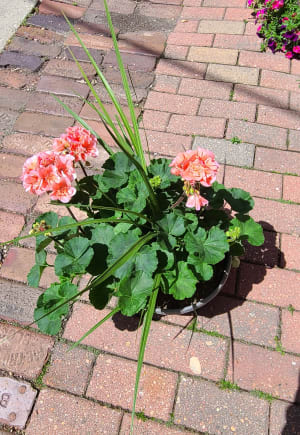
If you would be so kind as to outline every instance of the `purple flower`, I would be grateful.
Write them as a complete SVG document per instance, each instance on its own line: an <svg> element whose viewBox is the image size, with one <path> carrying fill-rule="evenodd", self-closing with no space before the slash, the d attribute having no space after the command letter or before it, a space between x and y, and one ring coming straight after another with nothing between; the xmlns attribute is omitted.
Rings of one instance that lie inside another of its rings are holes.
<svg viewBox="0 0 300 435"><path fill-rule="evenodd" d="M296 33L294 32L296 31L289 31L285 33L284 32L283 37L284 37L291 40L292 41L297 41L298 39L298 37Z"/></svg>
<svg viewBox="0 0 300 435"><path fill-rule="evenodd" d="M268 41L268 46L271 50L274 53L276 49L277 45L275 40L272 38L271 37Z"/></svg>

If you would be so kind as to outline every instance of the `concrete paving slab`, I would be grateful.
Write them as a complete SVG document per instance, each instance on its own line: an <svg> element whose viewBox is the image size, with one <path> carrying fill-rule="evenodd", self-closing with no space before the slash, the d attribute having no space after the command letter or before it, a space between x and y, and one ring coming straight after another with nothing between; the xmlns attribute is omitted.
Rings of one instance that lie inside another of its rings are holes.
<svg viewBox="0 0 300 435"><path fill-rule="evenodd" d="M6 1L0 2L0 52L2 51L6 43L19 27L23 20L31 11L35 6L37 4L37 0L11 0L8 2Z"/></svg>

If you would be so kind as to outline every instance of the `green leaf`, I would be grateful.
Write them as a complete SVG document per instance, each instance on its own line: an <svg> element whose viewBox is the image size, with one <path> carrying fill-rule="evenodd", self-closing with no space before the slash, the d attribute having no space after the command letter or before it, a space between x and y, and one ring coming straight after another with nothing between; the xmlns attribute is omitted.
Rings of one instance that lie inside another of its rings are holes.
<svg viewBox="0 0 300 435"><path fill-rule="evenodd" d="M90 284L82 290L73 296L59 304L51 309L45 314L45 313L35 317L35 322L41 321L47 316L51 314L65 305L69 302L74 300L87 291L104 282L113 275L115 271L139 251L140 248L146 244L158 234L156 233L148 233L143 236L124 254L114 263L105 270L101 275L94 278ZM31 326L33 324L27 326Z"/></svg>
<svg viewBox="0 0 300 435"><path fill-rule="evenodd" d="M107 192L112 188L116 189L120 187L126 183L128 179L128 175L126 173L122 172L118 172L114 170L105 170L102 176L98 178L98 181L101 180L101 186L103 191Z"/></svg>
<svg viewBox="0 0 300 435"><path fill-rule="evenodd" d="M109 159L107 159L103 165L103 169L114 170L117 172L122 172L128 174L133 170L135 169L135 166L125 153L121 152L116 152L116 153L112 155Z"/></svg>
<svg viewBox="0 0 300 435"><path fill-rule="evenodd" d="M184 239L185 245L187 252L194 254L198 259L199 262L202 262L204 258L205 253L204 252L204 242L206 238L206 233L204 229L199 227L196 233L188 232L185 234Z"/></svg>
<svg viewBox="0 0 300 435"><path fill-rule="evenodd" d="M47 254L45 250L39 250L41 251L36 251L35 256L35 261L36 265L41 266L47 266L46 257L47 259Z"/></svg>
<svg viewBox="0 0 300 435"><path fill-rule="evenodd" d="M184 217L185 221L185 225L188 230L190 231L194 231L198 228L199 224L198 216L194 213L185 213Z"/></svg>
<svg viewBox="0 0 300 435"><path fill-rule="evenodd" d="M137 199L135 194L134 189L130 188L131 187L126 187L120 190L119 190L116 196L118 203L121 204L133 203Z"/></svg>
<svg viewBox="0 0 300 435"><path fill-rule="evenodd" d="M149 333L154 312L155 309L158 292L160 285L161 279L161 275L157 274L154 281L153 290L149 299L149 303L147 309L143 327L143 329L140 341L139 351L137 365L136 376L133 401L132 412L131 424L130 431L130 435L132 435L133 432L134 418L136 406L136 402L138 393L138 389L144 357L145 350Z"/></svg>
<svg viewBox="0 0 300 435"><path fill-rule="evenodd" d="M124 185L128 180L129 174L134 168L134 166L126 154L122 152L118 152L112 156L104 163L103 168L105 169L103 174L95 177L101 189L107 192L112 188L116 189Z"/></svg>
<svg viewBox="0 0 300 435"><path fill-rule="evenodd" d="M127 186L123 188L117 193L116 197L119 204L124 204L125 208L132 210L136 212L140 212L145 209L146 203L146 199L148 196L148 192L144 182L138 171L134 169L130 174Z"/></svg>
<svg viewBox="0 0 300 435"><path fill-rule="evenodd" d="M111 276L113 276L119 268L120 268L135 256L140 249L158 234L156 233L147 233L147 234L138 239L138 241L131 245L129 249L122 255L118 257L116 261L111 264L101 275L93 279L90 285L85 289L90 289L103 282Z"/></svg>
<svg viewBox="0 0 300 435"><path fill-rule="evenodd" d="M115 281L111 278L110 279L106 281L102 284L94 287L94 288L90 290L89 295L89 299L92 305L97 309L102 310L107 304L111 298L116 289Z"/></svg>
<svg viewBox="0 0 300 435"><path fill-rule="evenodd" d="M254 207L254 202L252 198L249 193L241 189L237 188L226 189L224 185L217 182L213 182L212 188L206 189L205 197L207 198L209 202L211 207L217 209L223 206L224 200L228 202L232 209L240 213L247 213Z"/></svg>
<svg viewBox="0 0 300 435"><path fill-rule="evenodd" d="M174 264L174 254L166 247L164 242L160 240L157 241L159 242L154 242L151 244L151 248L156 250L158 259L158 269L160 272L168 270L172 268Z"/></svg>
<svg viewBox="0 0 300 435"><path fill-rule="evenodd" d="M117 294L119 298L118 306L119 306L123 315L127 316L131 316L137 313L146 306L147 299L151 293L153 288L153 284L154 280L148 275L142 271L138 271L134 274L126 277L121 280Z"/></svg>
<svg viewBox="0 0 300 435"><path fill-rule="evenodd" d="M155 249L148 245L149 246L145 246L136 254L135 263L135 269L138 271L142 271L151 276L157 268L158 262Z"/></svg>
<svg viewBox="0 0 300 435"><path fill-rule="evenodd" d="M108 264L111 265L115 261L133 245L138 240L141 233L139 229L129 231L127 234L121 233L116 235L111 241L109 248L109 252L110 254L108 258ZM115 277L121 279L130 274L133 268L134 264L134 258L131 258L117 270L114 274Z"/></svg>
<svg viewBox="0 0 300 435"><path fill-rule="evenodd" d="M178 300L183 300L183 299L192 297L196 290L196 286L198 279L194 274L187 263L183 261L179 261L177 265L178 271L170 271L165 273L164 276L168 282L168 293L173 295L174 298Z"/></svg>
<svg viewBox="0 0 300 435"><path fill-rule="evenodd" d="M90 247L89 240L83 237L76 237L65 243L64 248L64 253L58 254L55 260L55 272L57 276L65 275L78 274L84 273L87 267L91 261L93 257L94 253L93 249Z"/></svg>
<svg viewBox="0 0 300 435"><path fill-rule="evenodd" d="M58 333L61 327L62 317L68 313L69 309L69 305L66 303L65 305L58 307L61 303L68 301L67 300L71 297L75 296L77 292L77 287L70 282L64 282L60 283L53 283L39 298L37 302L37 307L34 312L34 317L40 330L45 333L52 335L54 335ZM50 313L48 312L57 306L57 310ZM46 316L41 319L39 318L42 316Z"/></svg>
<svg viewBox="0 0 300 435"><path fill-rule="evenodd" d="M35 264L31 269L27 276L27 281L29 286L34 287L38 287L43 272L46 267L47 266L41 266L37 264Z"/></svg>
<svg viewBox="0 0 300 435"><path fill-rule="evenodd" d="M164 216L164 218L159 221L158 222L166 233L169 235L178 236L180 236L184 234L186 230L185 228L184 221L183 217L177 215L173 212Z"/></svg>
<svg viewBox="0 0 300 435"><path fill-rule="evenodd" d="M261 246L264 242L264 235L263 231L262 226L254 221L250 216L237 214L234 219L232 219L230 223L230 227L240 227L240 236L247 239L250 244L256 246Z"/></svg>
<svg viewBox="0 0 300 435"><path fill-rule="evenodd" d="M225 233L220 228L214 227L208 231L206 240L204 242L204 261L209 264L216 264L223 260L225 256L225 254L229 249L229 245Z"/></svg>
<svg viewBox="0 0 300 435"><path fill-rule="evenodd" d="M139 196L136 188L134 187L127 186L119 191L116 196L118 204L124 204L124 207L132 210L136 212L139 212L143 211L146 205L146 200L145 196L140 195Z"/></svg>
<svg viewBox="0 0 300 435"><path fill-rule="evenodd" d="M230 243L230 249L229 251L231 256L234 256L239 257L245 254L245 249L241 241L236 241L232 243Z"/></svg>
<svg viewBox="0 0 300 435"><path fill-rule="evenodd" d="M102 224L98 225L93 229L91 231L92 235L91 240L91 245L95 243L103 244L109 246L111 241L114 237L115 235L113 227L111 225L102 223Z"/></svg>
<svg viewBox="0 0 300 435"><path fill-rule="evenodd" d="M132 224L125 223L121 223L117 225L114 228L114 234L116 235L120 233L127 233L128 231L132 226Z"/></svg>
<svg viewBox="0 0 300 435"><path fill-rule="evenodd" d="M203 281L207 281L211 279L213 275L213 267L210 265L204 262L200 262L197 257L193 257L192 255L188 257L188 262L189 264L193 264L198 275L197 277L198 279Z"/></svg>
<svg viewBox="0 0 300 435"><path fill-rule="evenodd" d="M40 222L44 220L45 221L47 226L53 228L57 227L58 221L58 217L57 213L53 212L48 212L39 216L35 221L35 223ZM40 235L36 236L36 250L37 252L46 248L52 241L50 238L44 235Z"/></svg>
<svg viewBox="0 0 300 435"><path fill-rule="evenodd" d="M76 223L76 220L74 219L70 216L65 216L61 218L58 223L58 227L60 227ZM60 238L72 235L72 234L76 234L78 230L79 229L75 227L68 230L63 230L60 232L56 232L55 234L55 238L58 234L60 237L58 238Z"/></svg>
<svg viewBox="0 0 300 435"><path fill-rule="evenodd" d="M224 230L228 228L229 222L229 218L230 218L227 213L222 210L218 210L213 209L209 210L206 210L204 215L203 217L202 224L205 228L209 229L213 227L213 226L217 226Z"/></svg>
<svg viewBox="0 0 300 435"><path fill-rule="evenodd" d="M113 42L115 53L117 60L120 72L122 79L123 86L126 96L127 102L129 109L132 123L134 131L133 135L131 129L127 129L132 141L133 146L145 172L147 173L147 169L143 149L139 132L139 128L137 120L135 113L135 108L132 99L129 85L126 72L119 49L117 40L110 14L106 0L104 0L104 4L107 20L110 30ZM128 122L127 120L127 124L124 123L125 127L127 126ZM121 117L122 113L119 112Z"/></svg>
<svg viewBox="0 0 300 435"><path fill-rule="evenodd" d="M249 193L241 189L235 188L231 188L233 189L227 189L226 192L225 198L226 200L230 205L232 209L240 213L246 213L253 209L254 205L254 201Z"/></svg>
<svg viewBox="0 0 300 435"><path fill-rule="evenodd" d="M165 189L171 185L172 183L176 183L179 179L175 175L171 174L169 164L170 166L171 160L163 158L158 158L160 159L152 159L149 167L149 172L153 177L158 176L161 178L161 183L159 187L161 189Z"/></svg>
<svg viewBox="0 0 300 435"><path fill-rule="evenodd" d="M43 214L38 217L35 222L41 222L43 219L46 223L46 224L52 228L54 228L56 227L58 223L58 218L59 220L57 213L51 211Z"/></svg>

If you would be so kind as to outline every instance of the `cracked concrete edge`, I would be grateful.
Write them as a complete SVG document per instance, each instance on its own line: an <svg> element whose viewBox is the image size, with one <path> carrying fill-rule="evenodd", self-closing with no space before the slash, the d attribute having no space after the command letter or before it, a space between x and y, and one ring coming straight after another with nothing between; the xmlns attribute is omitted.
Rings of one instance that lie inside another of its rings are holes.
<svg viewBox="0 0 300 435"><path fill-rule="evenodd" d="M31 12L38 2L38 0L9 0L4 1L0 1L0 54L5 46L7 42L14 34L26 16Z"/></svg>

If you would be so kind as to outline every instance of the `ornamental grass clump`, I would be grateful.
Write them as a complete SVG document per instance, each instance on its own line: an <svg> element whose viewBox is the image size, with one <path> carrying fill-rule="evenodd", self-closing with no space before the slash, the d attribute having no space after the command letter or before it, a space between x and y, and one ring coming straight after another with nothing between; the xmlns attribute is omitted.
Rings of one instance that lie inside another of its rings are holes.
<svg viewBox="0 0 300 435"><path fill-rule="evenodd" d="M212 151L200 148L184 151L171 160L164 158L150 159L147 165L125 70L123 65L107 5L104 1L108 20L130 112L130 119L127 119L111 88L93 58L70 22L70 27L93 65L115 107L117 115L112 119L78 61L72 53L95 102L85 101L98 115L119 150L115 152L88 124L61 101L55 97L80 125L70 127L58 138L54 139L52 149L41 152L25 161L22 178L25 190L35 195L48 194L54 205L67 207L71 215L62 217L50 210L37 218L29 235L17 238L9 242L14 242L34 236L36 241L35 263L28 275L28 284L37 288L46 267L53 267L57 280L38 297L34 318L41 331L54 335L60 331L63 318L67 315L71 304L78 300L83 293L88 292L90 302L99 312L99 320L73 347L119 311L126 316L140 315L142 327L132 410L134 414L146 343L159 295L170 297L177 301L194 302L198 297L197 289L204 283L209 283L223 266L225 259L231 256L238 257L244 254L245 241L257 247L264 242L262 227L248 215L255 204L249 193L241 189L226 187L216 181L219 166ZM102 146L109 153L100 173L87 175L88 160L98 156L98 146ZM117 301L115 308L101 319L101 312L115 296ZM47 248L51 244L56 253L54 264L49 265ZM74 207L85 213L86 219L77 221L72 211ZM84 275L90 277L87 286L80 291L77 284Z"/></svg>
<svg viewBox="0 0 300 435"><path fill-rule="evenodd" d="M280 51L285 53L285 57L291 59L300 57L300 5L298 0L248 0L248 6L251 7L256 18L255 23L259 24L257 31L258 36L263 39L261 46L262 51L264 51L268 48L274 53Z"/></svg>

